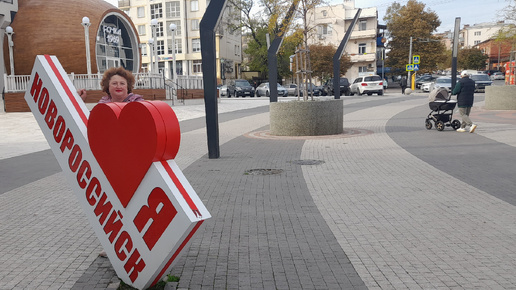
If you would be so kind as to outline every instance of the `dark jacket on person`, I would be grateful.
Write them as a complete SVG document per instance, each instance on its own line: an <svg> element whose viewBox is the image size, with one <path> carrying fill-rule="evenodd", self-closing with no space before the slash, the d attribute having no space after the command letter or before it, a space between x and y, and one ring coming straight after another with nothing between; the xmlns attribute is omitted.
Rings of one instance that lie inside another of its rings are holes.
<svg viewBox="0 0 516 290"><path fill-rule="evenodd" d="M402 78L400 82L400 86L405 87L407 87L407 79L406 78Z"/></svg>
<svg viewBox="0 0 516 290"><path fill-rule="evenodd" d="M473 106L475 87L475 81L474 81L468 77L462 77L457 83L455 87L452 92L452 95L457 95L457 99L458 107L462 107L463 108L468 107L472 107Z"/></svg>

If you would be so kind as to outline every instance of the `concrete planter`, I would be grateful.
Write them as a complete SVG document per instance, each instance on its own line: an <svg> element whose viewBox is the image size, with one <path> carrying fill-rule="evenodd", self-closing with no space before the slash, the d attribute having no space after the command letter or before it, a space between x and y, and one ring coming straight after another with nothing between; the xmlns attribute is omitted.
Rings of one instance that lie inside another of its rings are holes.
<svg viewBox="0 0 516 290"><path fill-rule="evenodd" d="M343 100L339 100L332 99L330 100L304 101L276 102L270 104L270 130L272 135L285 136L309 136L328 135L341 134L343 131Z"/></svg>
<svg viewBox="0 0 516 290"><path fill-rule="evenodd" d="M506 85L504 86L490 86L486 87L485 94L485 109L492 110L516 110L516 86L512 85Z"/></svg>

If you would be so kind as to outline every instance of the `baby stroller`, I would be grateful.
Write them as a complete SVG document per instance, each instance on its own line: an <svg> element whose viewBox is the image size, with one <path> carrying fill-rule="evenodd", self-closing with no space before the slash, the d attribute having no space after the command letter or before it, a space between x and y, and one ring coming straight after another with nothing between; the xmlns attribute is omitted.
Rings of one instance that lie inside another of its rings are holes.
<svg viewBox="0 0 516 290"><path fill-rule="evenodd" d="M434 122L435 126L438 131L443 131L445 127L451 126L455 130L461 127L461 122L456 119L452 121L453 117L453 110L455 109L457 102L456 100L451 100L451 95L448 95L448 92L446 88L440 88L432 91L429 96L429 106L432 111L428 115L425 121L425 125L428 130L432 129L432 121Z"/></svg>

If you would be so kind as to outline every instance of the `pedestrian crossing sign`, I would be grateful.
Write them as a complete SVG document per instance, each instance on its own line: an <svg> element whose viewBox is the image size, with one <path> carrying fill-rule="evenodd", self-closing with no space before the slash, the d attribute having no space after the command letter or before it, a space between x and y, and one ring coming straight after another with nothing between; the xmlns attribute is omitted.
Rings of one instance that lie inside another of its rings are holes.
<svg viewBox="0 0 516 290"><path fill-rule="evenodd" d="M420 64L420 56L418 55L414 55L413 58L413 64Z"/></svg>
<svg viewBox="0 0 516 290"><path fill-rule="evenodd" d="M414 64L413 66L413 70L416 71L420 70L419 69L419 64Z"/></svg>
<svg viewBox="0 0 516 290"><path fill-rule="evenodd" d="M406 71L413 71L414 69L414 65L412 64L407 64L406 67Z"/></svg>

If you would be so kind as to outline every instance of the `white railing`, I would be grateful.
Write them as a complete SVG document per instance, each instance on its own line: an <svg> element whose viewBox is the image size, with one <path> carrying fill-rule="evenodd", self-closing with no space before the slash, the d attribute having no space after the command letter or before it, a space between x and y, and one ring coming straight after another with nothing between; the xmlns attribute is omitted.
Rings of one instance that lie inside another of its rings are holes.
<svg viewBox="0 0 516 290"><path fill-rule="evenodd" d="M102 79L102 74L78 74L70 73L69 77L76 89L97 90L101 90L101 86L100 83ZM134 89L165 89L165 81L162 75L147 73L134 73L135 81ZM30 75L19 75L11 76L4 73L5 93L22 92L26 92L28 84L30 80ZM187 76L179 75L177 78L177 82L178 88L191 89L203 89L203 80L202 76ZM166 81L170 83L171 79Z"/></svg>

